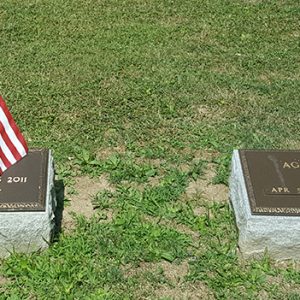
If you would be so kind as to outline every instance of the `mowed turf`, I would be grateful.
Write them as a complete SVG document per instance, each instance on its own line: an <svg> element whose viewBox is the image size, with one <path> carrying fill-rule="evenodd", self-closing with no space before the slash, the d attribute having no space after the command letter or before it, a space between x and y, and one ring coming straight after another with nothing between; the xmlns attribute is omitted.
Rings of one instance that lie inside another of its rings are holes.
<svg viewBox="0 0 300 300"><path fill-rule="evenodd" d="M261 260L242 262L236 251L236 233L233 216L227 203L208 202L200 195L186 200L185 190L190 183L200 178L213 163L217 170L214 182L227 184L229 160L233 148L299 148L299 95L300 5L295 1L219 1L92 0L34 0L3 0L0 4L0 93L6 101L31 147L45 147L53 149L59 177L70 187L74 178L84 174L95 177L105 174L114 187L114 192L103 191L93 200L100 213L90 220L79 218L75 231L70 234L62 234L48 251L27 256L14 255L1 263L0 299L176 299L201 297L193 292L201 286L203 299L300 299L300 274L292 263L280 268L266 256ZM166 261L173 267L186 263L189 267L179 289L170 279L160 264ZM212 160L195 155L200 150L204 153L215 153ZM113 218L103 221L107 211L113 212ZM199 207L203 207L203 214L194 213ZM105 157L98 154L104 151L110 153ZM177 293L165 294L166 289ZM175 226L166 226L167 220Z"/></svg>

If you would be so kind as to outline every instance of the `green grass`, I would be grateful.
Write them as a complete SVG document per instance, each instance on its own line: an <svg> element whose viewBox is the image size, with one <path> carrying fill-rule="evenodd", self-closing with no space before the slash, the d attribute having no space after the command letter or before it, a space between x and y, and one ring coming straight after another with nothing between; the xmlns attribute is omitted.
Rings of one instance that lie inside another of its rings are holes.
<svg viewBox="0 0 300 300"><path fill-rule="evenodd" d="M127 213L127 215L118 216L115 221L110 224L100 224L95 219L89 222L81 220L72 236L63 238L46 253L41 255L23 256L16 256L6 261L5 266L5 274L19 279L3 296L5 300L12 294L19 299L27 298L38 292L36 296L42 299L89 299L90 295L106 290L117 298L122 299L129 297L127 289L132 290L135 284L134 278L125 278L121 267L129 262L137 264L142 261L156 261L163 259L183 258L187 256L186 249L190 242L188 237L173 230L157 225L142 223L140 219L134 215ZM20 286L25 287L20 290Z"/></svg>
<svg viewBox="0 0 300 300"><path fill-rule="evenodd" d="M213 182L227 184L231 151L236 148L299 148L299 113L300 108L299 59L299 27L300 7L297 1L192 0L188 1L148 0L35 0L3 0L0 4L0 91L25 135L30 147L47 147L53 149L58 172L66 185L71 187L76 176L87 174L93 178L105 174L116 191L100 191L93 201L99 212L90 221L80 218L73 234L62 234L47 252L28 255L13 255L1 263L0 275L10 280L0 286L0 299L157 299L161 296L154 293L162 287L175 288L165 272L127 274L124 270L128 267L138 271L144 263L158 264L165 260L173 264L189 261L189 272L183 280L190 285L204 284L216 299L299 299L300 274L294 266L279 268L266 256L261 260L242 262L236 252L237 235L232 214L226 204L206 203L199 194L188 200L185 191L190 182L203 176L205 169L213 162L218 170ZM211 161L196 154L198 150L216 154ZM199 206L207 212L201 215L194 213ZM114 214L111 220L106 216L111 210ZM110 153L107 157L100 155L104 151Z"/></svg>

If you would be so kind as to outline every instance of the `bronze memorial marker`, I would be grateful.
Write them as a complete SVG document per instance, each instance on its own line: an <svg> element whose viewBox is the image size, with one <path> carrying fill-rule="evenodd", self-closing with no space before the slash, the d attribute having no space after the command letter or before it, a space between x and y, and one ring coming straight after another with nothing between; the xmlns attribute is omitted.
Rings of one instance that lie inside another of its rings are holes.
<svg viewBox="0 0 300 300"><path fill-rule="evenodd" d="M49 150L43 149L41 150L33 150L29 151L29 154L6 171L4 173L0 178L0 212L33 211L45 211L45 202L46 196Z"/></svg>
<svg viewBox="0 0 300 300"><path fill-rule="evenodd" d="M268 150L269 151L259 150L239 150L241 161L252 214L255 215L275 215L300 216L300 151Z"/></svg>

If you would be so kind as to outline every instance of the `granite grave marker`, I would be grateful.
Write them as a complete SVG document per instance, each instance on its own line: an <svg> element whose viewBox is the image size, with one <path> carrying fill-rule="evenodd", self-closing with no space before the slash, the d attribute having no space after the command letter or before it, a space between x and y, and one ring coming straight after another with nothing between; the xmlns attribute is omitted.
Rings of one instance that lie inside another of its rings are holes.
<svg viewBox="0 0 300 300"><path fill-rule="evenodd" d="M39 150L31 150L25 157L10 168L0 177L0 257L7 257L12 251L19 252L31 252L46 248L51 240L52 232L54 228L54 213L56 206L56 202L54 184L54 174L53 159L50 151L45 149Z"/></svg>
<svg viewBox="0 0 300 300"><path fill-rule="evenodd" d="M241 252L245 257L256 256L260 256L267 250L271 257L278 259L300 259L300 151L260 150L234 150L232 160L232 165L230 181L230 197L236 218L236 222L239 232L239 245Z"/></svg>

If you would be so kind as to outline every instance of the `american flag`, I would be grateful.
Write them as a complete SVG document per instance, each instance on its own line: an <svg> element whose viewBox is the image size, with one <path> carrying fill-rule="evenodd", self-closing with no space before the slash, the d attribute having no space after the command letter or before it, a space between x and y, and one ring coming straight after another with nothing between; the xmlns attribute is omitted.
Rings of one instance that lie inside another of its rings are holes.
<svg viewBox="0 0 300 300"><path fill-rule="evenodd" d="M28 152L28 148L25 140L12 117L12 116L7 107L5 102L0 95L0 176L7 169L12 165L23 158Z"/></svg>

